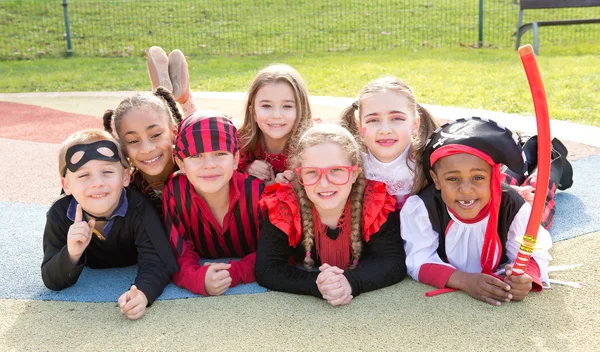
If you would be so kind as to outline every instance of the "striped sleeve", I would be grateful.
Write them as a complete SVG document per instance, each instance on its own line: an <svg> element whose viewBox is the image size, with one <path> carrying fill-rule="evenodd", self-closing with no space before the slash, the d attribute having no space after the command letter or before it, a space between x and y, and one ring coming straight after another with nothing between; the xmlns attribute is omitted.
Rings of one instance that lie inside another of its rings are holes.
<svg viewBox="0 0 600 352"><path fill-rule="evenodd" d="M230 273L232 279L231 288L241 283L255 282L255 253L260 232L260 223L259 200L264 188L264 183L253 177L246 177L244 174L238 185L240 192L240 198L234 214L235 220L235 231L232 229L230 233L233 238L237 238L243 253L240 261L230 261L231 266Z"/></svg>
<svg viewBox="0 0 600 352"><path fill-rule="evenodd" d="M170 242L175 252L180 269L178 272L173 275L173 280L176 285L187 289L196 294L206 295L204 284L206 273L208 267L199 265L200 256L194 249L194 245L185 226L185 217L190 208L181 206L189 200L188 186L184 176L178 176L171 179L167 184L163 192L163 213L164 221L169 237Z"/></svg>

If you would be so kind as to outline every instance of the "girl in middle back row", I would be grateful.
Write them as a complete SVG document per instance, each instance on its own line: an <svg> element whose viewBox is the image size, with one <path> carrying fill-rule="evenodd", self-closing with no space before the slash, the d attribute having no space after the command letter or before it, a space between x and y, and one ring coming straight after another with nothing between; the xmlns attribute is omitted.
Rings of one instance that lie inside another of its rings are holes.
<svg viewBox="0 0 600 352"><path fill-rule="evenodd" d="M282 64L269 65L258 73L254 79L250 87L246 104L244 121L239 132L241 150L239 169L262 180L268 184L275 182L275 177L288 169L287 161L290 147L298 136L299 132L308 129L313 123L311 110L308 99L308 90L304 81L298 72L292 67Z"/></svg>
<svg viewBox="0 0 600 352"><path fill-rule="evenodd" d="M426 109L417 103L414 93L406 83L394 77L383 77L369 83L362 89L357 101L343 111L341 119L344 125L362 141L366 150L363 154L365 178L385 183L388 193L395 196L397 200L396 207L400 209L410 195L417 193L426 186L426 177L423 172L420 161L427 139L439 125Z"/></svg>
<svg viewBox="0 0 600 352"><path fill-rule="evenodd" d="M287 160L290 141L297 137L298 132L312 126L312 115L308 99L308 89L303 79L295 69L286 64L273 64L259 71L250 86L244 112L244 121L239 129L240 147L240 161L238 169L258 178L267 183L274 183L276 174L284 172L287 168ZM177 93L177 99L187 116L199 111L199 106L193 99L189 82L189 75L187 63L181 51L175 50L168 55L159 47L155 46L149 49L148 60L148 69L154 91L160 86L172 87Z"/></svg>

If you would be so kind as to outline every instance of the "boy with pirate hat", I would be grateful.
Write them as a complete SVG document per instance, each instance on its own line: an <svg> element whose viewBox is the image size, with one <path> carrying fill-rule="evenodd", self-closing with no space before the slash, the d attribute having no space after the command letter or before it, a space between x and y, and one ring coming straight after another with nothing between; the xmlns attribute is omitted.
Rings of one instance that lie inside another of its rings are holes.
<svg viewBox="0 0 600 352"><path fill-rule="evenodd" d="M524 168L524 157L516 135L492 121L477 118L455 120L438 128L427 143L424 153L423 166L431 185L420 193L409 198L401 212L401 231L405 244L407 270L412 279L440 288L430 294L446 292L450 289L459 289L478 299L493 305L499 305L503 302L522 300L530 291L542 291L542 281L548 282L548 265L551 258L547 250L553 245L549 234L541 225L538 234L537 245L525 274L521 276L512 276L512 266L520 246L519 242L524 234L531 211L531 206L523 200L515 190L500 181L501 163L516 173L522 173ZM497 275L502 269L506 271L506 277L502 278Z"/></svg>
<svg viewBox="0 0 600 352"><path fill-rule="evenodd" d="M60 290L75 285L84 267L98 268L121 267L137 264L139 268L135 282L118 300L122 312L130 319L137 319L143 315L147 306L153 303L170 281L170 275L178 270L177 262L170 248L167 236L159 216L146 198L135 190L126 188L130 182L129 166L116 142L108 132L95 129L89 129L74 133L63 142L59 151L59 171L65 196L57 200L49 209L43 239L44 258L41 267L43 282L49 289Z"/></svg>
<svg viewBox="0 0 600 352"><path fill-rule="evenodd" d="M236 285L255 281L255 253L260 230L259 226L260 214L258 206L264 185L259 179L238 171L239 151L237 131L233 124L224 115L208 117L204 114L196 113L186 118L179 127L174 150L176 163L181 171L172 177L164 188L163 197L164 220L172 246L176 253L177 260L181 269L173 277L174 283L197 294L210 295L220 295ZM200 259L232 258L242 258L224 263L214 263L200 264Z"/></svg>

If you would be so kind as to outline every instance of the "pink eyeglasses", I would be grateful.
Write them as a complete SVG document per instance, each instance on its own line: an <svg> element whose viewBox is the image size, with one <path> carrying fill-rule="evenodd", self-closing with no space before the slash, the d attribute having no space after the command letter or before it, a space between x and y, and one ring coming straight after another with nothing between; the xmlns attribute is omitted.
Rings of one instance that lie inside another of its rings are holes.
<svg viewBox="0 0 600 352"><path fill-rule="evenodd" d="M325 168L307 167L299 167L294 169L300 184L304 186L312 186L318 183L324 173L326 178L331 184L338 185L344 185L348 183L350 179L351 171L358 171L358 165L354 165L352 166L333 166Z"/></svg>

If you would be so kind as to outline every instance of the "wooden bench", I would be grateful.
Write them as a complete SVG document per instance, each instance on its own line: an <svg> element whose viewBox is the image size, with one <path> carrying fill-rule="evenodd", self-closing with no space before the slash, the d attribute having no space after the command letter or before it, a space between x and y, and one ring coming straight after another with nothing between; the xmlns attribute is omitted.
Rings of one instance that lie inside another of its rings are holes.
<svg viewBox="0 0 600 352"><path fill-rule="evenodd" d="M580 24L600 23L600 18L566 20L544 21L538 21L526 24L522 24L524 10L537 9L570 8L600 6L600 0L520 0L520 8L517 26L516 37L516 50L520 47L521 36L530 29L533 29L534 49L535 55L539 54L538 28L544 26L552 26Z"/></svg>

